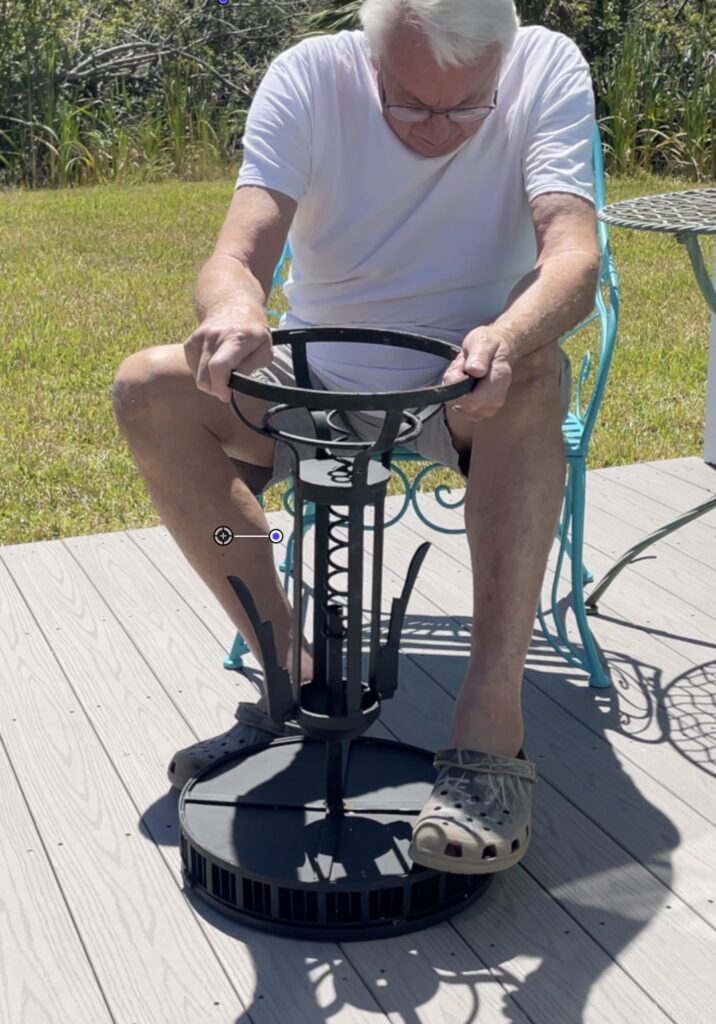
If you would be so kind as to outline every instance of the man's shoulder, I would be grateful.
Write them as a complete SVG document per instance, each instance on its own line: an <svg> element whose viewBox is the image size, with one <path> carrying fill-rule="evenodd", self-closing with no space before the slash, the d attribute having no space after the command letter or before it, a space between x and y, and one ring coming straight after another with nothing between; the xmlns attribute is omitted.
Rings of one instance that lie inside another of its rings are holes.
<svg viewBox="0 0 716 1024"><path fill-rule="evenodd" d="M586 63L584 56L575 41L569 36L561 32L539 25L521 26L518 30L514 45L516 57L529 69L549 70L551 73L561 68L565 69L574 64Z"/></svg>
<svg viewBox="0 0 716 1024"><path fill-rule="evenodd" d="M314 66L323 62L330 62L355 53L357 49L365 50L366 45L363 30L342 30L335 33L325 33L313 35L300 40L283 50L280 57L289 61L304 61Z"/></svg>

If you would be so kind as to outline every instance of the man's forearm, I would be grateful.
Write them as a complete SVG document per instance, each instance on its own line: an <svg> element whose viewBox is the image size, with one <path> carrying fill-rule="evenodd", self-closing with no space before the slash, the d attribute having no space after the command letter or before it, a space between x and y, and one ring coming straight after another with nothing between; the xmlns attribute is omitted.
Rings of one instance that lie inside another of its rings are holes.
<svg viewBox="0 0 716 1024"><path fill-rule="evenodd" d="M599 268L587 254L576 252L566 252L551 257L520 280L509 295L505 311L493 321L494 326L506 334L511 365L532 352L556 340L588 316L594 307Z"/></svg>
<svg viewBox="0 0 716 1024"><path fill-rule="evenodd" d="M242 309L251 314L265 317L265 305L266 297L259 282L246 266L231 256L223 255L213 255L204 265L199 273L194 293L194 306L200 322L225 308Z"/></svg>

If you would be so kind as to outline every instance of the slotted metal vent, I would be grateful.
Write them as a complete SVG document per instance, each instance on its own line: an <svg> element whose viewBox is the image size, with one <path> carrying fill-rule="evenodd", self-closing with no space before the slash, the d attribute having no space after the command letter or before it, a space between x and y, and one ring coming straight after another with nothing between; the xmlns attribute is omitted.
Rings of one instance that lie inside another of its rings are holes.
<svg viewBox="0 0 716 1024"><path fill-rule="evenodd" d="M412 862L408 848L413 824L429 795L435 773L433 752L382 739L363 737L351 741L345 767L346 813L330 820L320 801L321 773L327 770L327 745L307 738L287 737L248 753L231 755L222 763L208 768L185 788L180 801L182 871L185 882L222 913L260 930L296 937L339 941L397 935L436 923L467 907L485 891L493 876L443 873Z"/></svg>

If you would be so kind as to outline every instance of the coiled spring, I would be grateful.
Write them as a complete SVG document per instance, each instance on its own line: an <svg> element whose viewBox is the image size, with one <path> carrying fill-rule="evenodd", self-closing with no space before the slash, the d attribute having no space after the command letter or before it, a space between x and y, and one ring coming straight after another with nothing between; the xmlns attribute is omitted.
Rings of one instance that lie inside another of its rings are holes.
<svg viewBox="0 0 716 1024"><path fill-rule="evenodd" d="M349 595L348 582L349 565L333 560L337 553L349 547L348 535L349 519L347 512L343 513L333 506L328 506L327 511L328 521L327 534L328 538L327 551L326 599L323 609L327 617L330 605L339 606L343 634L345 636L347 607L347 600ZM336 464L329 472L330 479L338 484L350 484L354 459L345 455L335 454L327 446L327 450ZM351 435L333 422L331 413L328 418L332 428L338 433L338 440L347 440ZM347 577L344 582L346 589L340 589L333 581L335 577L343 574ZM344 538L339 535L341 530L345 531Z"/></svg>
<svg viewBox="0 0 716 1024"><path fill-rule="evenodd" d="M326 598L324 610L327 616L329 606L339 606L341 610L341 619L345 630L344 612L347 612L348 586L348 566L333 559L340 551L348 548L349 544L346 535L342 539L339 535L340 530L348 531L349 517L330 505L327 510L328 518L328 543L327 558L328 570L326 576ZM346 578L344 582L346 589L340 589L334 581L335 577L345 573Z"/></svg>

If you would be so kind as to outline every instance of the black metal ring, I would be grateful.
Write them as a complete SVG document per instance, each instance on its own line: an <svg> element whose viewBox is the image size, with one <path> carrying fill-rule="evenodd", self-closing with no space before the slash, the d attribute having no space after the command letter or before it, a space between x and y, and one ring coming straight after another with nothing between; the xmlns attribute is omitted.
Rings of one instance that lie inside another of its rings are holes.
<svg viewBox="0 0 716 1024"><path fill-rule="evenodd" d="M336 392L312 389L308 374L305 343L325 341L393 345L440 356L451 362L462 353L461 346L439 339L405 332L341 327L313 327L308 329L272 330L273 345L291 344L297 387L269 384L232 370L228 384L231 388L254 397L272 400L292 406L318 410L363 411L400 410L409 408L420 409L454 400L471 391L479 381L470 377L450 385L438 385L408 391L390 392Z"/></svg>
<svg viewBox="0 0 716 1024"><path fill-rule="evenodd" d="M376 440L358 441L347 441L329 440L316 437L310 438L281 432L270 424L270 419L273 415L286 410L290 406L282 405L267 411L262 421L262 432L278 440L286 442L294 442L310 446L319 447L329 451L333 449L358 449L362 451L372 448L376 444ZM422 419L405 409L403 415L408 421L408 432L402 436L398 434L391 445L403 445L417 437L422 430Z"/></svg>

